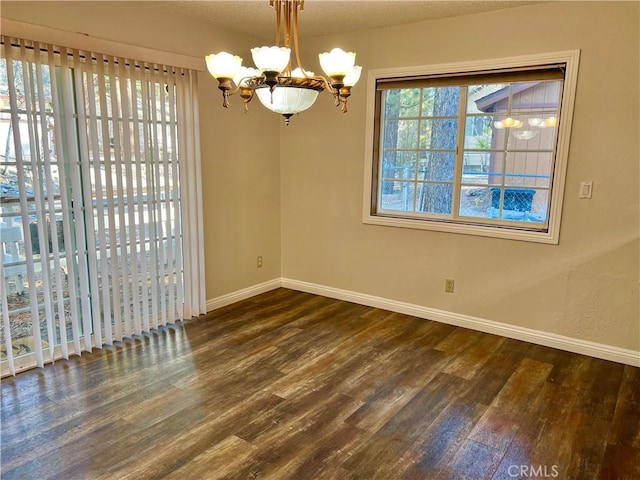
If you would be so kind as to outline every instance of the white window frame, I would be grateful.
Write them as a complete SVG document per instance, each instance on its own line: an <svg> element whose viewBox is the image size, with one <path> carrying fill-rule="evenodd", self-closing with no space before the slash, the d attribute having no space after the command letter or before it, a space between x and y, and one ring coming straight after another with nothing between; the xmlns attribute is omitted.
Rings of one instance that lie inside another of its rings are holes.
<svg viewBox="0 0 640 480"><path fill-rule="evenodd" d="M559 239L566 173L580 54L579 50L566 51L475 61L421 66L401 67L372 70L368 71L364 182L363 213L363 222L367 224L455 233L552 244L559 244ZM376 87L378 80L393 78L409 78L430 75L442 75L466 72L471 74L486 71L544 66L558 63L566 65L563 94L560 109L561 114L558 129L554 170L552 174L551 197L548 214L548 229L544 231L525 230L502 225L496 226L464 223L456 221L441 221L425 218L412 218L410 212L400 212L394 217L374 214L378 200L374 197L376 189L373 184L376 180L374 153L374 139L376 99Z"/></svg>

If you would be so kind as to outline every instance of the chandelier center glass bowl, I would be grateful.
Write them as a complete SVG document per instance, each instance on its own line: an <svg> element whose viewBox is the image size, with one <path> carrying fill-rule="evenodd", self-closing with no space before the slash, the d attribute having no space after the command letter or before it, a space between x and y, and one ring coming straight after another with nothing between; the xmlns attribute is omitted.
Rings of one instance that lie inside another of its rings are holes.
<svg viewBox="0 0 640 480"><path fill-rule="evenodd" d="M276 45L258 47L251 49L252 58L257 68L242 66L243 58L226 52L207 55L205 59L209 73L218 80L218 88L222 91L224 108L229 107L228 97L238 92L244 103L245 111L248 111L248 105L255 93L262 104L270 110L284 116L287 126L291 116L307 109L313 105L319 93L324 90L330 92L343 113L347 113L347 100L351 93L351 89L359 80L362 67L355 65L355 52L346 52L339 48L319 54L320 64L327 77L318 75L304 69L300 61L298 35L298 12L303 9L304 0L268 0L276 14ZM292 70L292 41L296 67Z"/></svg>

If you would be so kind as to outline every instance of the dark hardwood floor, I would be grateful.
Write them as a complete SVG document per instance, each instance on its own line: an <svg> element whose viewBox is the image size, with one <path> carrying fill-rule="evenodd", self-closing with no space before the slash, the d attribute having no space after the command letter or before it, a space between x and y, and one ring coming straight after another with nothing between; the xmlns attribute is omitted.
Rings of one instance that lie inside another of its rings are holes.
<svg viewBox="0 0 640 480"><path fill-rule="evenodd" d="M640 479L640 369L377 309L284 289L279 289L224 308L205 316L119 345L2 380L1 479L219 479L421 479L499 479L524 478L593 479Z"/></svg>

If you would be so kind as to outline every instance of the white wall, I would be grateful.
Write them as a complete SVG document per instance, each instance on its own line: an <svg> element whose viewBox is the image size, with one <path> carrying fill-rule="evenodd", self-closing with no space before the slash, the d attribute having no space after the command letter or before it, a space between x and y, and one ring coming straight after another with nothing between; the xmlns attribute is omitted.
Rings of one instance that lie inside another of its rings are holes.
<svg viewBox="0 0 640 480"><path fill-rule="evenodd" d="M640 350L639 274L639 50L639 4L628 2L554 2L474 15L304 41L306 58L337 45L357 51L359 63L367 69L454 62L576 49L582 50L560 239L558 246L444 233L367 225L361 223L366 96L364 83L355 87L346 117L335 111L327 98L317 100L321 104L297 119L290 130L281 128L282 188L282 244L284 277L371 295L627 349ZM594 192L591 201L577 198L581 180L593 180ZM444 278L456 279L456 293L444 294ZM315 61L305 68L317 69Z"/></svg>

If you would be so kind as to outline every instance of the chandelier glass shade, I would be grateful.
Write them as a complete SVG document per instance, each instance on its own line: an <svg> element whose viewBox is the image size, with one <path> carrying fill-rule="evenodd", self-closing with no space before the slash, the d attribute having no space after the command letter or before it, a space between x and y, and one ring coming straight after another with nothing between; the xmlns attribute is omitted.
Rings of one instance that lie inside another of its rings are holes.
<svg viewBox="0 0 640 480"><path fill-rule="evenodd" d="M316 101L319 92L311 89L295 87L281 87L276 88L271 92L269 88L257 88L255 92L263 106L276 113L284 115L291 115L299 113L311 107Z"/></svg>
<svg viewBox="0 0 640 480"><path fill-rule="evenodd" d="M276 12L276 45L251 48L252 59L257 68L242 66L243 58L226 52L205 56L208 71L218 82L218 88L222 91L224 108L229 106L228 97L238 93L244 102L245 112L255 93L262 104L270 110L283 115L288 126L291 116L307 109L313 105L319 93L325 90L331 93L343 113L347 113L347 100L351 93L351 89L360 78L362 67L355 65L355 53L344 51L338 48L319 54L320 64L327 77L318 75L302 68L298 48L298 11L303 9L303 0L268 0ZM298 68L292 69L292 55L295 59Z"/></svg>

